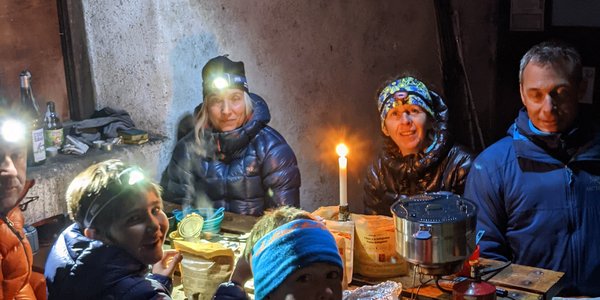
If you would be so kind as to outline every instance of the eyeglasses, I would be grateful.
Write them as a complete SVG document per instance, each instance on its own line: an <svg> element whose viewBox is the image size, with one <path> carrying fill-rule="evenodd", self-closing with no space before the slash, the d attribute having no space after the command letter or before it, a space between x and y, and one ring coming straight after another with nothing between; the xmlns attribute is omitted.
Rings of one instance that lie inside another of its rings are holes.
<svg viewBox="0 0 600 300"><path fill-rule="evenodd" d="M100 191L92 201L87 210L85 215L83 224L85 228L89 228L93 223L96 217L113 201L118 198L131 188L131 187L143 182L147 182L146 177L141 169L135 165L124 170L118 174L117 178L114 182L110 182L104 190ZM115 187L121 190L107 200L103 201L108 195L111 189ZM113 185L109 189L109 185Z"/></svg>

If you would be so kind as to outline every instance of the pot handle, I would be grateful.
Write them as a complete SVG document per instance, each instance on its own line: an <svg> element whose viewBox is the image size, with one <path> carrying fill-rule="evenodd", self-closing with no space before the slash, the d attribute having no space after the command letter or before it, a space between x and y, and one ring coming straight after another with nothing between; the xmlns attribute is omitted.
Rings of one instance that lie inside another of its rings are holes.
<svg viewBox="0 0 600 300"><path fill-rule="evenodd" d="M421 225L419 231L414 234L413 235L414 238L418 240L427 240L431 238L432 236L430 232L431 228L431 226L427 225Z"/></svg>

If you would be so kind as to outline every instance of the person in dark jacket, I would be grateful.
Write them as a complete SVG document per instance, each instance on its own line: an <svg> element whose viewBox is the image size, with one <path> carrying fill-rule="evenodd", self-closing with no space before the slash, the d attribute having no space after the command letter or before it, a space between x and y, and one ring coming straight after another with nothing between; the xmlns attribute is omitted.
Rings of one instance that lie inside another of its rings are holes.
<svg viewBox="0 0 600 300"><path fill-rule="evenodd" d="M531 266L565 272L563 279L563 296L585 296L600 297L600 261L597 256L600 251L600 204L600 132L597 125L579 113L578 102L584 94L586 84L582 77L581 57L574 48L558 42L545 42L532 47L521 59L519 76L521 99L524 107L508 130L508 135L482 152L475 162L467 181L465 197L475 201L479 207L477 228L486 232L480 243L481 256Z"/></svg>
<svg viewBox="0 0 600 300"><path fill-rule="evenodd" d="M453 142L447 129L448 109L440 96L427 88L424 83L413 77L400 77L386 83L378 94L378 109L381 120L381 129L384 136L384 148L368 170L365 183L365 214L391 215L390 206L401 197L429 192L448 191L462 195L467 174L470 168L473 157L467 149Z"/></svg>
<svg viewBox="0 0 600 300"><path fill-rule="evenodd" d="M205 65L202 72L204 101L198 109L195 119L195 129L178 141L161 182L164 192L164 199L177 204L196 207L211 206L215 208L224 207L226 211L249 215L262 215L265 209L283 206L299 206L299 190L301 182L299 170L294 152L281 135L274 129L267 125L270 120L270 113L266 102L256 94L249 93L243 62L234 62L223 55L212 59Z"/></svg>
<svg viewBox="0 0 600 300"><path fill-rule="evenodd" d="M61 233L48 255L45 267L45 273L49 299L171 299L170 294L172 287L171 275L182 256L175 250L163 251L162 247L168 228L168 220L162 209L159 186L151 182L139 168L125 164L118 160L108 160L103 162L93 165L78 175L70 184L67 191L67 202L69 214L75 222ZM152 265L152 272L148 273L148 265Z"/></svg>

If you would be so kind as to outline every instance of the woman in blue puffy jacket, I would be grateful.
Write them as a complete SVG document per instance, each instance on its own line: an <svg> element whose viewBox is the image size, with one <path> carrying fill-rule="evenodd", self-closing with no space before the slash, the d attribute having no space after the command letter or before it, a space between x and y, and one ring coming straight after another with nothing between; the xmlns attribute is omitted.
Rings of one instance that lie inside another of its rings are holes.
<svg viewBox="0 0 600 300"><path fill-rule="evenodd" d="M300 175L294 152L281 135L274 129L266 125L270 120L270 113L266 103L259 95L249 93L243 62L234 62L225 56L219 56L210 60L202 70L204 102L197 108L194 125L194 130L178 141L161 182L165 200L185 206L202 207L224 207L226 211L250 215L262 215L265 209L283 206L299 206Z"/></svg>

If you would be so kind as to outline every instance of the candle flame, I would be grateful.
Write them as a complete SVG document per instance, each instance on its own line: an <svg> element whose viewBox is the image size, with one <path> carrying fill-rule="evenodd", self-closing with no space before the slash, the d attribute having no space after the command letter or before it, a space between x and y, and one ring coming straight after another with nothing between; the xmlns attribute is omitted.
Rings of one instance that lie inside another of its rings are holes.
<svg viewBox="0 0 600 300"><path fill-rule="evenodd" d="M340 157L344 157L348 154L349 150L347 146L344 144L338 144L336 147L336 152Z"/></svg>

